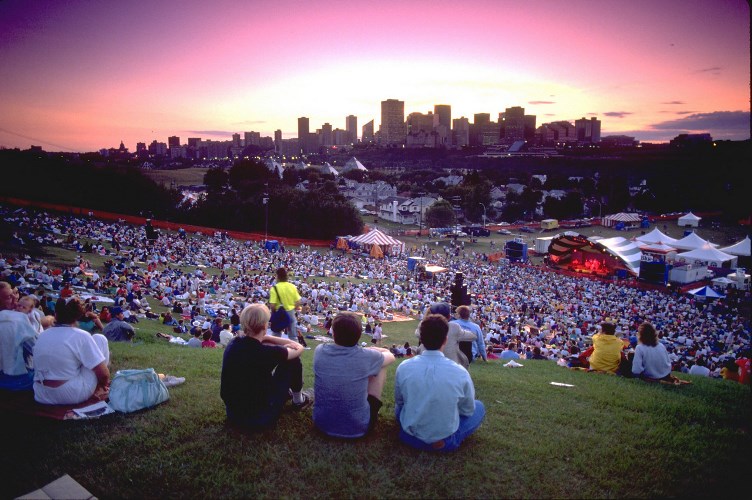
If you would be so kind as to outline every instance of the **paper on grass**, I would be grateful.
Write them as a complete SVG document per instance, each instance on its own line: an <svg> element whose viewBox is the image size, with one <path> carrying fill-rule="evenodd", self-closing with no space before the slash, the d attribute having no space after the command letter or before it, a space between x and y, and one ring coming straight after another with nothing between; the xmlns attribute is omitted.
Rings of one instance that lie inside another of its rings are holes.
<svg viewBox="0 0 752 500"><path fill-rule="evenodd" d="M523 367L525 366L521 364L516 362L513 360L512 360L502 366L507 367L513 367L511 368L519 367Z"/></svg>
<svg viewBox="0 0 752 500"><path fill-rule="evenodd" d="M82 408L74 409L73 411L77 417L82 419L91 418L97 418L101 416L109 414L114 413L114 411L105 401L101 401L96 403Z"/></svg>
<svg viewBox="0 0 752 500"><path fill-rule="evenodd" d="M551 385L565 387L575 387L574 385L570 384L563 383L557 382L550 382Z"/></svg>

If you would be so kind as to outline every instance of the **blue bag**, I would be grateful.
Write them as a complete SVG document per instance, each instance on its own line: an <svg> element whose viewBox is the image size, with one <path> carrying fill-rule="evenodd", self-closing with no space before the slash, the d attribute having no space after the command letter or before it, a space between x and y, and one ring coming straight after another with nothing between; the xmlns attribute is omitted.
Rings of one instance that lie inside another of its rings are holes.
<svg viewBox="0 0 752 500"><path fill-rule="evenodd" d="M169 391L152 367L147 369L139 369L119 370L112 379L109 395L109 404L116 411L128 413L155 406L169 399Z"/></svg>

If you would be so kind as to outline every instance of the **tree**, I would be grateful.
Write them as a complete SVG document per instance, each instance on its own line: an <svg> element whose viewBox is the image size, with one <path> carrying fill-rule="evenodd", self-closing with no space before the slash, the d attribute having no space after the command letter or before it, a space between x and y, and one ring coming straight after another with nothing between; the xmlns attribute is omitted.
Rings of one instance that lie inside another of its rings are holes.
<svg viewBox="0 0 752 500"><path fill-rule="evenodd" d="M428 227L448 227L454 225L456 222L456 217L452 205L446 200L441 199L437 201L426 210L425 220Z"/></svg>
<svg viewBox="0 0 752 500"><path fill-rule="evenodd" d="M226 187L229 180L229 175L225 170L219 167L215 167L208 170L204 176L204 183L207 187L207 191L212 192L222 192Z"/></svg>

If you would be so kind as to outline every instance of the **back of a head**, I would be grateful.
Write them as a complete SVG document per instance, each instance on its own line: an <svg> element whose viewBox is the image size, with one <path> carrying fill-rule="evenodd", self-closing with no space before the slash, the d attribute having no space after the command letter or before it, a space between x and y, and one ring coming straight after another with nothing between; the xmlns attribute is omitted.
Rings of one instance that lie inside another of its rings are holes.
<svg viewBox="0 0 752 500"><path fill-rule="evenodd" d="M446 341L449 327L447 318L440 314L428 314L423 320L420 325L420 338L421 342L427 350L439 350Z"/></svg>
<svg viewBox="0 0 752 500"><path fill-rule="evenodd" d="M444 302L435 302L430 305L429 310L429 314L436 314L440 315L444 317L448 320L451 316L451 307L448 303Z"/></svg>
<svg viewBox="0 0 752 500"><path fill-rule="evenodd" d="M276 270L276 274L277 280L278 281L282 282L287 281L288 277L287 270L283 267L281 267Z"/></svg>
<svg viewBox="0 0 752 500"><path fill-rule="evenodd" d="M471 313L469 306L464 305L457 307L457 313L462 320L469 320L470 316L470 311Z"/></svg>
<svg viewBox="0 0 752 500"><path fill-rule="evenodd" d="M254 303L244 308L240 315L240 323L244 333L253 334L265 331L271 315L269 310L266 305L259 303Z"/></svg>
<svg viewBox="0 0 752 500"><path fill-rule="evenodd" d="M616 330L616 325L613 323L609 322L605 322L601 324L601 331L606 334L613 335L615 334Z"/></svg>
<svg viewBox="0 0 752 500"><path fill-rule="evenodd" d="M640 343L647 346L651 346L655 347L657 344L657 333L654 327L649 322L644 322L639 326L638 331L638 338Z"/></svg>
<svg viewBox="0 0 752 500"><path fill-rule="evenodd" d="M85 313L85 309L82 301L76 297L58 299L55 308L55 315L57 324L62 324L69 325L79 320Z"/></svg>
<svg viewBox="0 0 752 500"><path fill-rule="evenodd" d="M355 346L360 339L362 326L361 321L356 314L349 312L341 312L332 320L332 329L334 340L337 345L348 347Z"/></svg>

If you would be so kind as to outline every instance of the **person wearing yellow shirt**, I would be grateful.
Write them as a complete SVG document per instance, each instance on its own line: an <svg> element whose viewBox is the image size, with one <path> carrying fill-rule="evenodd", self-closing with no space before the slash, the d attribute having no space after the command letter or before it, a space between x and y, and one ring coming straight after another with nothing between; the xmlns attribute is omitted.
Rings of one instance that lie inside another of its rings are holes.
<svg viewBox="0 0 752 500"><path fill-rule="evenodd" d="M295 285L288 283L288 277L287 270L283 267L279 267L276 272L276 284L271 288L269 300L271 310L274 311L279 307L283 307L289 316L290 321L288 327L284 330L290 340L297 341L298 337L296 316L295 311L300 304L301 297Z"/></svg>
<svg viewBox="0 0 752 500"><path fill-rule="evenodd" d="M616 373L619 368L622 350L629 343L615 336L616 328L615 323L605 322L601 324L601 329L600 333L593 335L593 351L590 357L589 362L591 370Z"/></svg>

